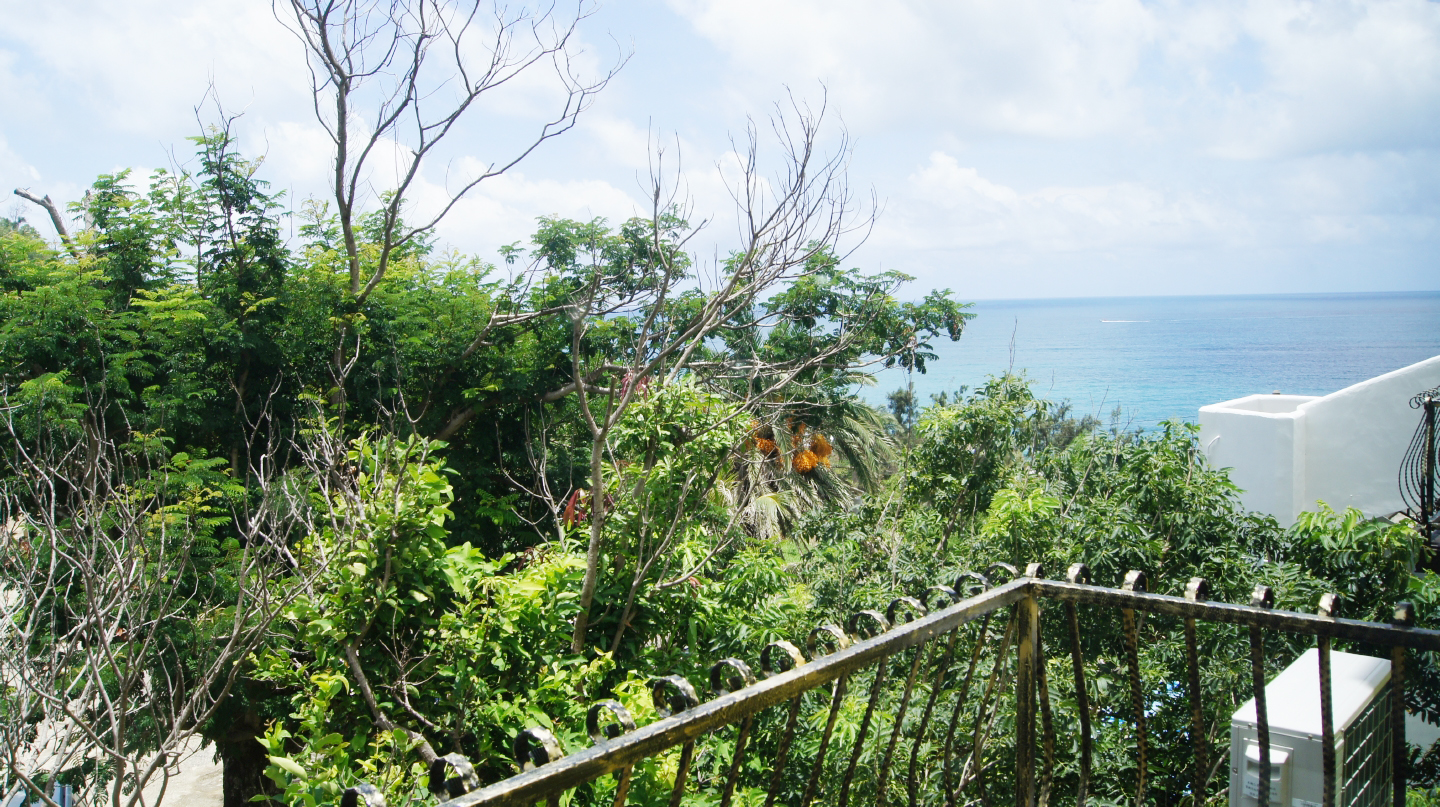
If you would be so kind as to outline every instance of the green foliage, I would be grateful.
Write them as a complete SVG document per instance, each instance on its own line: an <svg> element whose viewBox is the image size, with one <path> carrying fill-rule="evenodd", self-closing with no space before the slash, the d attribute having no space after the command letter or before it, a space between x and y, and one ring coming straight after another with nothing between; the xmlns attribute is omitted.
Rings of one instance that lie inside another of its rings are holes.
<svg viewBox="0 0 1440 807"><path fill-rule="evenodd" d="M394 246L391 207L358 215L355 251L364 278L389 262L374 290L357 298L339 223L324 204L305 205L296 249L282 239L280 201L223 127L198 137L195 173L157 173L139 190L125 172L100 177L78 210L88 218L74 257L50 250L26 224L0 219L0 389L11 420L3 485L22 479L16 448L81 445L91 433L119 434L135 461L116 489L148 514L141 555L172 552L155 537L179 530L193 539L184 564L163 568L191 598L166 625L165 648L144 661L150 674L185 682L221 629L245 512L276 485L293 497L297 524L272 561L289 569L276 594L296 595L208 735L223 740L240 710L257 715L275 798L288 804L334 804L348 782L369 780L397 804L420 800L419 743L468 755L486 780L511 774L510 741L526 725L548 726L569 750L585 747L584 708L601 697L619 698L643 723L654 714L645 683L652 674L683 674L698 682L717 657L756 658L764 644L925 589L958 571L1040 562L1052 577L1083 561L1105 585L1143 568L1156 591L1177 594L1192 575L1208 578L1218 600L1245 601L1256 581L1275 587L1280 607L1310 610L1321 592L1339 592L1345 616L1376 620L1407 590L1424 624L1440 623L1436 578L1412 575L1418 546L1413 531L1322 507L1287 530L1241 508L1226 474L1204 464L1192 426L1172 422L1145 434L1100 431L1097 419L1036 398L1024 378L1006 375L922 411L910 390L891 395L892 420L853 397L869 365L925 372L937 338L959 339L971 314L946 291L903 302L904 274L843 269L833 250L813 243L783 280L761 289L744 253L729 258L732 297L720 297L683 249L691 225L674 210L618 224L543 217L531 238L500 251L508 269L438 250L426 235ZM1134 783L1132 719L1114 619L1081 615L1098 735L1096 797L1119 802ZM1173 620L1142 621L1140 669L1152 716L1154 787L1177 798L1185 791L1188 715L1172 695L1184 660ZM1206 717L1220 727L1245 685L1244 641L1232 627L1204 627ZM781 716L757 717L736 803L757 803L782 730ZM885 694L857 763L856 798L876 797L879 754L900 705ZM594 513L599 511L598 579L584 654L569 651ZM679 762L674 749L636 766L630 803L666 804ZM835 748L850 748L864 715L871 670L856 675L837 711ZM702 743L691 776L709 783L722 776L737 738L732 727ZM1050 658L1049 679L1061 734L1074 736L1076 695L1062 657ZM1410 708L1440 719L1440 672L1432 658L1417 658ZM1007 687L990 696L1005 706L982 764L1007 765L1014 749ZM834 449L833 465L798 471L793 457L817 433ZM824 727L828 692L802 698L801 725ZM574 793L579 803L609 803L615 784L607 777ZM1060 749L1057 788L1074 787L1075 749ZM830 754L821 793L831 793L849 758ZM1300 647L1278 638L1266 664L1278 671ZM899 728L926 749L944 739L919 732L913 712ZM953 652L965 659L980 639L978 625L960 633ZM975 693L955 717L967 726L982 698ZM806 782L785 780L781 798L798 800ZM1058 612L1045 613L1046 635L1062 635ZM790 753L817 754L810 730ZM902 653L888 673L902 677L913 657ZM1006 630L999 616L986 627L992 642ZM909 796L893 776L891 804ZM47 602L60 615L77 600ZM987 656L976 680L997 672Z"/></svg>
<svg viewBox="0 0 1440 807"><path fill-rule="evenodd" d="M1152 591L1179 596L1191 576L1206 577L1217 601L1246 602L1257 581L1275 587L1278 607L1311 612L1324 591L1340 593L1346 617L1385 621L1396 599L1426 602L1421 624L1440 624L1433 575L1412 575L1419 536L1411 529L1321 507L1284 531L1271 519L1244 512L1225 473L1206 466L1197 444L1195 427L1173 422L1144 434L1087 431L1068 441L1046 439L1055 433L1047 408L1014 379L997 379L961 403L931 408L921 419L906 475L894 481L895 491L877 496L847 514L816 514L801 527L812 547L798 565L799 578L809 581L816 596L816 623L920 592L960 570L986 571L996 561L1042 563L1048 577L1060 577L1072 563L1085 562L1100 585L1118 586L1128 569L1145 570ZM1093 797L1118 803L1133 796L1135 737L1120 627L1114 613L1080 609L1080 625L1097 736ZM1191 761L1188 705L1175 691L1185 674L1184 648L1177 620L1151 615L1139 625L1139 664L1149 723L1151 791L1174 801L1187 792ZM1200 624L1201 685L1212 747L1223 754L1230 715L1248 692L1248 638L1233 626ZM1070 662L1051 646L1048 677L1058 735L1073 738L1078 728ZM1013 761L1012 692L1000 691L1000 717L985 758L1003 771ZM1274 675L1304 649L1304 639L1272 634L1267 641L1266 674ZM1056 787L1061 794L1074 787L1077 749L1059 748ZM1435 686L1408 686L1411 710L1433 711ZM1068 630L1057 607L1043 613L1043 635L1062 638ZM1435 682L1434 659L1412 657L1418 680ZM976 638L973 628L959 635L960 658ZM1004 800L1005 779L991 780L990 798ZM1426 763L1417 756L1416 781L1425 782ZM1362 646L1344 646L1350 652L1378 652Z"/></svg>
<svg viewBox="0 0 1440 807"><path fill-rule="evenodd" d="M330 731L333 700L348 693L349 681L342 675L319 673L311 676L307 686L292 698L295 711L288 716L298 736L277 722L260 739L269 760L265 773L279 791L273 799L283 804L316 807L339 804L344 790L362 781L379 789L391 804L423 804L433 801L425 790L425 767L418 760L405 764L415 744L400 730L370 733L357 731L348 737L337 731Z"/></svg>

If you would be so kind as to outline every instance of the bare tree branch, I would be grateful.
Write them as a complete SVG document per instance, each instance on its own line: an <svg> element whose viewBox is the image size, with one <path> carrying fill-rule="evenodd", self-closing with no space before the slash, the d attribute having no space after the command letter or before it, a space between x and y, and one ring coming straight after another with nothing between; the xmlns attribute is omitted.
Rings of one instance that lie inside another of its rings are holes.
<svg viewBox="0 0 1440 807"><path fill-rule="evenodd" d="M0 721L0 793L19 783L50 804L33 786L37 779L93 765L98 775L88 785L116 807L144 804L146 784L169 777L167 767L226 699L242 670L241 662L264 641L272 624L306 584L304 576L282 560L285 539L304 516L304 503L266 466L250 466L251 494L231 503L238 544L224 560L227 586L201 592L212 581L213 543L197 526L213 508L227 506L210 492L190 488L184 472L138 446L113 439L98 421L87 421L83 436L45 425L6 398L0 423L7 444L3 464L12 483L0 496L0 687L7 711L28 719ZM272 441L263 453L272 457L279 449ZM281 575L296 585L275 585Z"/></svg>
<svg viewBox="0 0 1440 807"><path fill-rule="evenodd" d="M45 209L49 216L63 245L72 256L79 259L79 252L72 240L62 216L48 195L38 197L32 194L26 189L14 189L14 194L23 198Z"/></svg>
<svg viewBox="0 0 1440 807"><path fill-rule="evenodd" d="M436 0L417 0L380 4L365 0L274 0L275 15L299 38L308 53L316 115L335 147L332 188L348 263L350 291L357 302L365 300L385 276L394 254L434 229L469 191L519 164L546 141L569 130L624 63L624 57L597 79L581 78L572 66L578 25L591 13L587 0L577 0L570 14L557 16L553 5L534 11L496 4L483 16L479 0L457 4ZM449 192L437 210L416 224L402 224L401 211L426 159L433 155L479 98L548 61L564 96L555 114L507 158L493 162ZM357 230L359 213L374 198L380 201L379 251L372 266L362 266ZM368 179L382 150L397 155L395 180L376 195Z"/></svg>

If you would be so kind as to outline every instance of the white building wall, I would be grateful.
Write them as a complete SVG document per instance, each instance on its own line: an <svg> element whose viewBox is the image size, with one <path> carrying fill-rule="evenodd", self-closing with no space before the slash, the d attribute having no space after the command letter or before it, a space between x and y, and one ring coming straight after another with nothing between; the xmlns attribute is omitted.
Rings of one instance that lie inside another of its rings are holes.
<svg viewBox="0 0 1440 807"><path fill-rule="evenodd" d="M1293 523L1299 512L1316 509L1316 501L1324 501L1337 511L1354 506L1369 516L1385 516L1403 508L1396 482L1401 461L1420 415L1408 405L1412 395L1440 384L1440 360L1438 356L1324 396L1253 395L1200 408L1201 443L1213 466L1231 468L1231 480L1242 489L1241 502L1249 509L1271 514L1285 527Z"/></svg>
<svg viewBox="0 0 1440 807"><path fill-rule="evenodd" d="M1297 471L1303 476L1303 466L1297 469L1296 429L1300 419L1298 405L1314 398L1300 396L1254 395L1245 398L1205 407L1200 410L1201 442L1213 467L1231 467L1231 479L1242 491L1241 500L1247 509L1273 514L1282 521L1293 512L1297 487Z"/></svg>

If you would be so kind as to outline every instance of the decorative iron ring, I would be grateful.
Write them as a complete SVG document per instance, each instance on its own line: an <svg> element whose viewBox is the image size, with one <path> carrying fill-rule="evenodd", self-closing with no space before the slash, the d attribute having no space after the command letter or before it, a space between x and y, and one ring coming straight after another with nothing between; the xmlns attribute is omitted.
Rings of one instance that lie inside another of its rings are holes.
<svg viewBox="0 0 1440 807"><path fill-rule="evenodd" d="M527 771L556 760L564 756L558 741L550 731L541 727L530 727L517 734L514 746L514 759L520 766L522 771Z"/></svg>
<svg viewBox="0 0 1440 807"><path fill-rule="evenodd" d="M929 587L919 599L928 612L959 603L963 599L952 586L940 584ZM932 603L932 596L946 597L949 601L943 605Z"/></svg>
<svg viewBox="0 0 1440 807"><path fill-rule="evenodd" d="M699 705L700 700L693 686L688 680L681 676L673 675L653 679L649 682L654 707L658 716L664 718Z"/></svg>
<svg viewBox="0 0 1440 807"><path fill-rule="evenodd" d="M1014 565L1004 562L996 562L989 565L986 570L986 577L992 579L994 575L995 570L1000 569L1009 573L1009 580L1013 580L1021 575Z"/></svg>
<svg viewBox="0 0 1440 807"><path fill-rule="evenodd" d="M341 801L341 807L387 807L387 802L383 794L371 784L362 782L344 790Z"/></svg>
<svg viewBox="0 0 1440 807"><path fill-rule="evenodd" d="M769 677L791 670L805 663L805 658L799 649L793 644L786 640L779 640L768 644L762 649L760 660L762 672ZM780 655L776 658L777 650Z"/></svg>
<svg viewBox="0 0 1440 807"><path fill-rule="evenodd" d="M709 677L711 691L717 697L734 692L754 684L757 679L747 664L742 660L735 658L725 658L711 666Z"/></svg>
<svg viewBox="0 0 1440 807"><path fill-rule="evenodd" d="M856 612L849 617L846 624L847 633L862 639L870 639L890 629L891 625L885 615L877 611L867 609ZM862 617L871 623L869 631L862 629Z"/></svg>
<svg viewBox="0 0 1440 807"><path fill-rule="evenodd" d="M886 611L887 621L893 626L906 623L927 615L928 609L916 597L898 597L891 601Z"/></svg>
<svg viewBox="0 0 1440 807"><path fill-rule="evenodd" d="M831 654L850 646L851 642L850 638L843 629L836 625L827 623L811 630L806 638L806 650L812 659ZM825 647L822 641L830 646Z"/></svg>
<svg viewBox="0 0 1440 807"><path fill-rule="evenodd" d="M587 733L593 743L597 745L620 736L636 729L636 724L631 714L623 704L614 700L602 700L592 705L587 713L586 722ZM602 712L609 712L614 718L614 722L607 723L602 727L598 721Z"/></svg>
<svg viewBox="0 0 1440 807"><path fill-rule="evenodd" d="M1272 588L1263 584L1257 584L1252 593L1251 602L1251 607L1264 608L1273 608L1275 604L1275 596Z"/></svg>
<svg viewBox="0 0 1440 807"><path fill-rule="evenodd" d="M1185 599L1194 602L1199 602L1208 600L1211 596L1211 586L1205 578L1196 576L1191 578L1187 584L1184 595Z"/></svg>
<svg viewBox="0 0 1440 807"><path fill-rule="evenodd" d="M1440 399L1440 386L1438 386L1418 393L1411 398L1409 404L1412 409L1418 409L1422 408L1427 400L1431 400Z"/></svg>
<svg viewBox="0 0 1440 807"><path fill-rule="evenodd" d="M985 575L972 571L968 571L958 574L951 586L957 593L975 590L976 594L982 593L991 587L990 581ZM967 584L966 580L973 581Z"/></svg>
<svg viewBox="0 0 1440 807"><path fill-rule="evenodd" d="M430 765L428 786L431 792L452 799L480 788L480 781L470 762L460 753L450 753L434 760ZM517 751L517 762L520 738L517 737L516 745Z"/></svg>
<svg viewBox="0 0 1440 807"><path fill-rule="evenodd" d="M1392 624L1397 627L1408 628L1414 627L1415 619L1414 607L1412 603L1407 601L1397 602L1395 606L1392 619Z"/></svg>
<svg viewBox="0 0 1440 807"><path fill-rule="evenodd" d="M1122 586L1123 590L1139 593L1146 593L1148 590L1148 583L1147 578L1144 572L1139 570L1130 570L1126 575Z"/></svg>

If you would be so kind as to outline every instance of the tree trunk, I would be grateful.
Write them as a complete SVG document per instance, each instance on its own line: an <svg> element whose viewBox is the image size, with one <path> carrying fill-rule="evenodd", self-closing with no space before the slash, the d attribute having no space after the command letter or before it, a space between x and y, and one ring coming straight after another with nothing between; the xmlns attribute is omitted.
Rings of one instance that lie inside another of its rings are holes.
<svg viewBox="0 0 1440 807"><path fill-rule="evenodd" d="M584 652L589 613L592 604L597 583L603 525L605 492L602 468L604 437L603 433L592 440L590 504L590 532L585 571L579 605L580 609L575 621L571 652L577 654Z"/></svg>
<svg viewBox="0 0 1440 807"><path fill-rule="evenodd" d="M263 775L269 762L265 749L258 740L261 729L259 717L248 709L219 745L223 768L223 807L250 807L254 796L279 794L272 782Z"/></svg>

